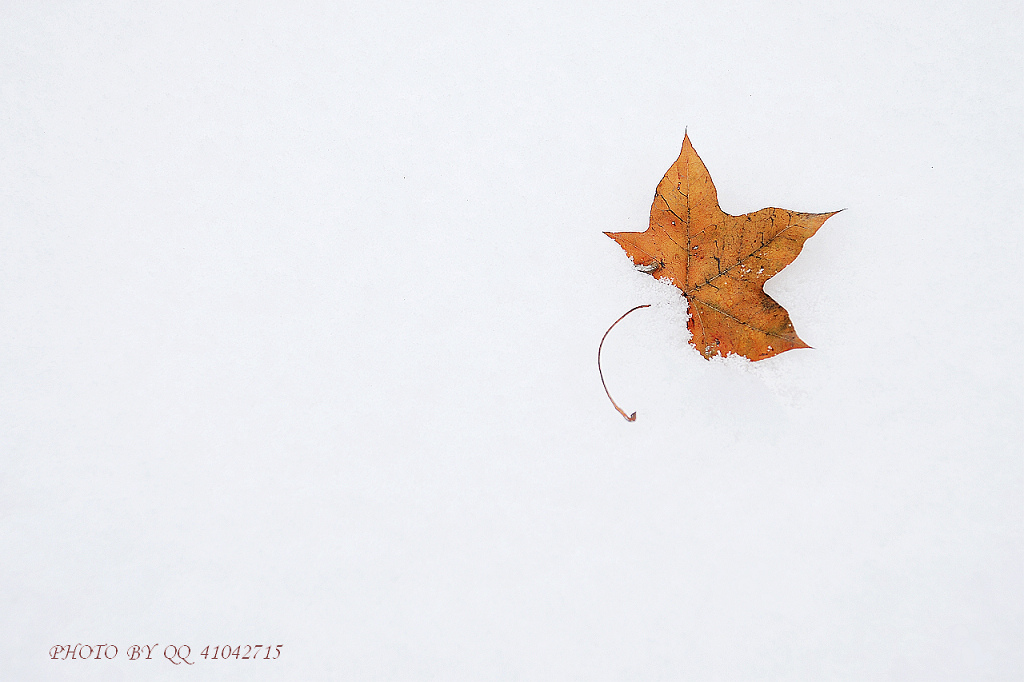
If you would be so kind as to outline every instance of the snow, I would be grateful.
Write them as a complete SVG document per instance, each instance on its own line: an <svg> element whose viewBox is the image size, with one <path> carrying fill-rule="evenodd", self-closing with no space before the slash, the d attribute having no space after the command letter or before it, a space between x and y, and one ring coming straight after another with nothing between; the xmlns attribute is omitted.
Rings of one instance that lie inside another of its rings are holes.
<svg viewBox="0 0 1024 682"><path fill-rule="evenodd" d="M278 661L197 661L187 675L206 680L462 679L1021 679L1024 663L1024 489L1021 324L1021 10L1005 3L809 7L800 3L454 4L108 4L12 3L0 27L0 674L3 679L179 679L184 671L163 659L128 661L130 645L212 645L283 644ZM765 289L789 311L799 335L813 347L754 364L735 357L705 361L687 342L685 304L678 291L638 271L604 231L645 230L655 186L678 152L685 129L712 174L723 209L736 215L771 205L811 213L844 208ZM50 661L51 646L117 644L114 661ZM602 333L627 309L646 302L609 334L601 357L610 392L636 423L615 413L599 384L595 355Z"/></svg>

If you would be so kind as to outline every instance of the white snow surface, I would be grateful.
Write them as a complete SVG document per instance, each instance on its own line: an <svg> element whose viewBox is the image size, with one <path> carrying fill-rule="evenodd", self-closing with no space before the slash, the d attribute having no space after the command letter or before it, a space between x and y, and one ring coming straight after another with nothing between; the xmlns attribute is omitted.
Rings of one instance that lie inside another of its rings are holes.
<svg viewBox="0 0 1024 682"><path fill-rule="evenodd" d="M1019 2L676 3L11 2L0 25L0 679L12 680L1018 680L1024 678L1024 374L1021 361L1024 110L1022 10ZM712 174L723 209L736 215L771 205L809 213L841 209L768 286L811 347L755 364L735 358L706 362L687 342L685 303L676 290L638 271L603 231L644 231L656 183L677 156L685 129ZM203 660L203 646L284 645L277 661ZM607 337L602 364L613 397L638 420L629 424L613 411L597 379L596 344L617 316L644 302ZM114 660L50 660L54 645L116 644ZM193 667L174 666L160 655L167 644L191 646ZM128 660L129 646L158 643L152 660Z"/></svg>

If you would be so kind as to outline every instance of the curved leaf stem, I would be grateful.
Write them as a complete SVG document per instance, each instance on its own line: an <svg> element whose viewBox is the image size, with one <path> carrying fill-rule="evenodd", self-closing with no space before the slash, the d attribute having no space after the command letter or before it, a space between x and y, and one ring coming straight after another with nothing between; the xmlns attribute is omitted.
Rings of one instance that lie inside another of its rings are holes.
<svg viewBox="0 0 1024 682"><path fill-rule="evenodd" d="M601 367L601 352L605 339L610 331L629 314L639 309L644 308L651 307L650 303L634 307L625 313L610 326L603 336L599 345L597 363L602 385L610 401L615 408L627 421L632 422L636 420L636 411L629 416L618 405L611 396L604 379Z"/></svg>

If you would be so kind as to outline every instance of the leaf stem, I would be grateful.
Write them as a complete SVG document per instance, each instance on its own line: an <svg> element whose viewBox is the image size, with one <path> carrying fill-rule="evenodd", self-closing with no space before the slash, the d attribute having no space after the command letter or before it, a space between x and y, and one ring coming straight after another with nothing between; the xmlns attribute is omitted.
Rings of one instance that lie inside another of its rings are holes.
<svg viewBox="0 0 1024 682"><path fill-rule="evenodd" d="M629 314L639 309L650 307L650 303L634 307L625 313L610 326L603 336L599 345L597 361L600 379L607 396L615 408L627 421L632 422L636 420L636 411L629 416L618 405L611 396L604 379L601 367L601 352L605 339L610 331Z"/></svg>

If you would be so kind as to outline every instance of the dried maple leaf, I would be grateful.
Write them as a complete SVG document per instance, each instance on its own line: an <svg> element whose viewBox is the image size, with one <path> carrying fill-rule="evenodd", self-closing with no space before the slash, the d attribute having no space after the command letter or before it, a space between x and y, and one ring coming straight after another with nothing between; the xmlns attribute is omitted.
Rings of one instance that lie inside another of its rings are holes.
<svg viewBox="0 0 1024 682"><path fill-rule="evenodd" d="M605 233L623 247L637 268L676 285L682 292L690 307L689 329L692 335L691 342L705 358L733 353L758 361L792 349L809 347L797 335L786 310L763 291L763 284L795 259L804 244L834 212L815 214L768 208L735 217L720 209L716 189L708 172L686 135L678 158L659 183L651 210L650 227L644 232Z"/></svg>

